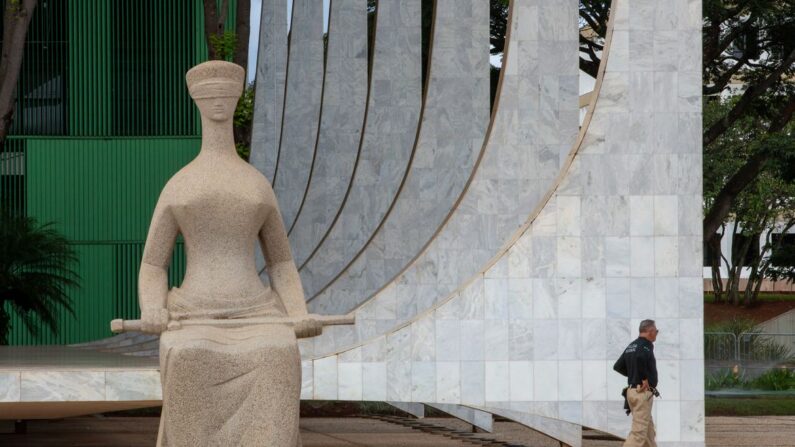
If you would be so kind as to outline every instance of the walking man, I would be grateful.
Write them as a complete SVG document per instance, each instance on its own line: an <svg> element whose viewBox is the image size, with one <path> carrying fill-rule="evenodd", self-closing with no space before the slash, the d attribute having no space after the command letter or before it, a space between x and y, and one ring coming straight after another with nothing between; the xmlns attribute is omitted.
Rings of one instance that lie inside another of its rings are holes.
<svg viewBox="0 0 795 447"><path fill-rule="evenodd" d="M640 324L638 338L629 344L614 366L614 370L628 378L628 387L624 389L625 403L625 409L632 414L632 424L631 431L623 447L656 447L655 436L656 435L651 413L654 396L659 396L657 389L658 377L653 349L658 333L654 320L643 320Z"/></svg>

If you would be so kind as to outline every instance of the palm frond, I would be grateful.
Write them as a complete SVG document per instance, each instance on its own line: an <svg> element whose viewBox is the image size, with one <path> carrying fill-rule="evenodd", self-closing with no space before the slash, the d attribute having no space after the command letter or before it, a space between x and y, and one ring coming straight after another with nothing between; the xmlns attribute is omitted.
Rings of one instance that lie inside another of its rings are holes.
<svg viewBox="0 0 795 447"><path fill-rule="evenodd" d="M33 218L0 213L0 313L5 314L6 309L13 311L31 335L38 337L41 327L45 327L53 333L57 333L59 317L63 310L74 316L74 312L69 292L79 288L80 277L76 270L79 260L73 247L66 238L60 234L52 223L40 225ZM9 328L9 319L0 315L0 342L4 342Z"/></svg>

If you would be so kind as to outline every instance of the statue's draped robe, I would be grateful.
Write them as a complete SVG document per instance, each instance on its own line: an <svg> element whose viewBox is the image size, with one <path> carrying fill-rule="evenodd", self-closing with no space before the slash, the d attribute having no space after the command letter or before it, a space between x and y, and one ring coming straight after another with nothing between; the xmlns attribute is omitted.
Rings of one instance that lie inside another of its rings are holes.
<svg viewBox="0 0 795 447"><path fill-rule="evenodd" d="M299 445L298 415L301 381L300 357L294 329L284 325L262 325L237 328L222 328L211 326L185 326L181 329L163 332L160 341L160 367L164 394L158 446L164 447L233 446L275 446L273 432L289 433L290 446ZM203 318L242 318L285 315L275 305L270 290L258 296L232 302L186 296L176 288L169 293L168 308L172 319L182 320Z"/></svg>

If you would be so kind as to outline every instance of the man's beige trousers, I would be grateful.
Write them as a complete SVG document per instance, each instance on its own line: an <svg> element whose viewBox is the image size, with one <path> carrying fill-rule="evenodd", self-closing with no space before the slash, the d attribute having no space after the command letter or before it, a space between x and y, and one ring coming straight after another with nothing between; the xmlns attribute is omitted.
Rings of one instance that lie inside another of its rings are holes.
<svg viewBox="0 0 795 447"><path fill-rule="evenodd" d="M630 388L627 392L627 397L632 416L632 424L631 431L627 439L623 445L625 447L656 447L655 437L656 435L651 413L654 397L651 391L645 391L641 392L634 388Z"/></svg>

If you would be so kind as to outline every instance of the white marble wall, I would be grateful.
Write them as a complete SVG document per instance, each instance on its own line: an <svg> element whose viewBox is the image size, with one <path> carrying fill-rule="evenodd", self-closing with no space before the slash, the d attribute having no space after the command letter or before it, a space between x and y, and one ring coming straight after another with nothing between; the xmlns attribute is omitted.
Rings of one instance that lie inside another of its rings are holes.
<svg viewBox="0 0 795 447"><path fill-rule="evenodd" d="M48 402L145 401L157 401L162 399L160 384L160 374L155 367L150 370L121 370L117 371L84 369L78 370L59 370L55 365L47 370L0 371L0 420L4 419L2 403L33 402Z"/></svg>
<svg viewBox="0 0 795 447"><path fill-rule="evenodd" d="M489 116L489 9L487 3L477 0L441 0L436 3L435 21L430 42L430 74L423 114L416 146L408 174L389 213L370 240L336 279L314 297L308 297L312 308L327 313L345 313L366 300L396 276L430 240L451 211L472 173L475 162L481 152Z"/></svg>
<svg viewBox="0 0 795 447"><path fill-rule="evenodd" d="M433 306L482 269L515 234L552 185L560 170L560 154L570 151L578 133L578 103L577 2L570 0L551 2L525 0L514 3L512 29L506 45L510 48L504 61L502 85L480 163L460 201L430 242L401 273L357 310L357 325L355 331L343 327L332 328L314 342L316 354L335 351L357 340L364 340L402 324ZM344 289L328 299L310 303L310 309L317 312L346 311L366 298ZM408 222L403 228L413 228Z"/></svg>
<svg viewBox="0 0 795 447"><path fill-rule="evenodd" d="M255 102L252 131L250 162L272 182L279 151L286 75L287 41L286 0L262 0L259 46L256 71Z"/></svg>
<svg viewBox="0 0 795 447"><path fill-rule="evenodd" d="M561 147L567 134L537 118L567 115L568 106L550 101L576 93L559 74L569 67L566 57L572 34L567 20L576 20L576 2L515 1L501 96L486 153L470 190L445 228L412 267L393 284L358 309L356 331L342 328L303 346L305 371L312 371L312 382L305 384L304 397L429 402L470 406L516 419L574 445L580 445L580 424L625 437L631 420L623 414L620 390L626 380L611 370L613 361L635 336L640 319L655 318L661 331L656 347L663 399L654 404L660 446L704 446L703 366L701 273L700 0L614 0L612 37L594 108L584 124L582 138L560 170ZM523 70L540 74L540 107L527 106L521 93L533 91ZM515 165L521 165L523 154L532 155L527 181L499 182L512 179ZM526 217L524 225L513 220L520 210ZM532 53L548 64L533 64ZM521 139L537 129L532 142ZM506 202L514 212L501 212ZM523 202L514 198L528 193Z"/></svg>
<svg viewBox="0 0 795 447"><path fill-rule="evenodd" d="M291 227L305 196L314 155L319 125L324 66L323 23L323 3L316 0L294 0L293 4L289 43L289 52L287 64L287 79L279 154L273 180L273 188L278 198L281 213L286 229Z"/></svg>
<svg viewBox="0 0 795 447"><path fill-rule="evenodd" d="M314 164L305 199L292 229L289 229L289 237L295 261L301 266L329 229L342 205L353 175L361 137L368 86L367 67L368 58L367 37L367 11L359 0L335 0L331 4L328 39L327 62L325 75L320 127Z"/></svg>
<svg viewBox="0 0 795 447"><path fill-rule="evenodd" d="M421 99L421 8L419 0L379 0L377 10L377 19L370 94L364 133L351 187L344 204L329 230L311 256L301 265L300 272L306 295L310 298L337 276L370 238L388 211L405 176L416 139L419 122ZM277 195L281 206L282 197Z"/></svg>

